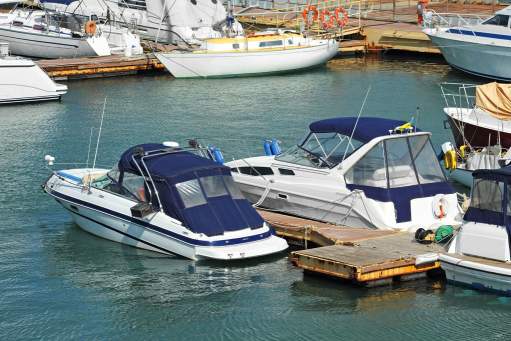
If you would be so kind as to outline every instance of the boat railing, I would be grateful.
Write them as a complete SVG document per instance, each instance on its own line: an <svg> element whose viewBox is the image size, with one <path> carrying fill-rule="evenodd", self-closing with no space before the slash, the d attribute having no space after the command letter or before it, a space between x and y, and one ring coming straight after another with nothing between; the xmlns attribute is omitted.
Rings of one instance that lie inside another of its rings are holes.
<svg viewBox="0 0 511 341"><path fill-rule="evenodd" d="M440 28L463 27L467 27L479 24L483 22L487 18L476 14L445 13L438 13L434 10L428 9L424 15L424 28Z"/></svg>
<svg viewBox="0 0 511 341"><path fill-rule="evenodd" d="M475 93L477 86L473 84L445 82L440 84L442 95L444 99L446 107L451 110L455 110L454 114L463 125L463 117L476 106L476 98ZM477 124L479 123L479 119L478 115L474 115ZM459 127L456 127L463 133L463 130Z"/></svg>

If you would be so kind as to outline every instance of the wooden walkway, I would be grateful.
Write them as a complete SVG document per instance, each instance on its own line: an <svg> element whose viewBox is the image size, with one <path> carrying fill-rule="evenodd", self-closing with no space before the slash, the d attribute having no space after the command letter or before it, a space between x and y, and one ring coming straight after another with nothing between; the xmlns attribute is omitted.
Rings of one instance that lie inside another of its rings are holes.
<svg viewBox="0 0 511 341"><path fill-rule="evenodd" d="M424 245L416 242L412 234L387 230L377 230L365 228L355 228L339 226L291 216L263 210L257 210L261 215L275 230L276 234L293 243L305 246L305 250L291 252L290 261L296 266L310 273L315 273L335 277L365 286L387 285L395 281L409 280L418 277L424 277L428 272L439 268L440 264L436 259L416 265L418 255L437 253L443 249L439 244ZM311 249L307 247L316 247Z"/></svg>
<svg viewBox="0 0 511 341"><path fill-rule="evenodd" d="M139 56L127 57L120 55L115 55L100 57L89 57L62 59L40 60L36 62L41 68L47 72L50 77L58 80L103 77L117 76L121 75L134 74L141 72L166 72L164 66L151 54L144 54Z"/></svg>

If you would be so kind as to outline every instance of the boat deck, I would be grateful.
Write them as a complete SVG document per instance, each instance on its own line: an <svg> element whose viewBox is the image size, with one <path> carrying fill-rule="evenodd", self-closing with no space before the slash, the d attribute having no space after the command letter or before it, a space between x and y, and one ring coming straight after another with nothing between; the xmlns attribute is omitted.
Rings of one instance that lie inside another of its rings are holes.
<svg viewBox="0 0 511 341"><path fill-rule="evenodd" d="M443 249L441 245L435 244L426 245L415 242L413 235L408 233L384 230L377 230L365 228L354 228L334 225L263 210L258 211L275 230L276 234L287 239L291 243L298 243L305 246L305 250L291 252L290 261L296 266L303 269L307 272L335 277L361 285L368 286L388 285L395 281L403 281L423 277L429 272L440 268L440 262L436 260L416 266L416 260L419 255L439 252ZM308 246L320 246L308 250Z"/></svg>

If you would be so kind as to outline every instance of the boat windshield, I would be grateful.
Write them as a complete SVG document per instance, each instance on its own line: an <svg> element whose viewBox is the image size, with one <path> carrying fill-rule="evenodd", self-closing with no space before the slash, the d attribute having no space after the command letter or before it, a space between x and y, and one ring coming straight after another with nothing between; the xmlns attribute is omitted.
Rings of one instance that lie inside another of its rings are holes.
<svg viewBox="0 0 511 341"><path fill-rule="evenodd" d="M471 198L470 207L482 210L493 211L493 212L502 213L502 205L504 189L504 183L493 180L483 179L477 179L474 181ZM508 204L507 212L511 211Z"/></svg>
<svg viewBox="0 0 511 341"><path fill-rule="evenodd" d="M381 141L372 148L346 172L345 179L347 184L382 188L394 188L446 181L445 177L436 156L428 135L418 135L414 136L394 137Z"/></svg>
<svg viewBox="0 0 511 341"><path fill-rule="evenodd" d="M359 141L338 133L309 133L301 143L291 148L275 158L276 160L286 162L297 164L310 167L321 168L331 168L342 162L343 158L347 157L355 150L363 144Z"/></svg>
<svg viewBox="0 0 511 341"><path fill-rule="evenodd" d="M509 20L509 16L507 15L498 14L494 16L487 20L482 23L484 25L492 25L499 26L508 27Z"/></svg>

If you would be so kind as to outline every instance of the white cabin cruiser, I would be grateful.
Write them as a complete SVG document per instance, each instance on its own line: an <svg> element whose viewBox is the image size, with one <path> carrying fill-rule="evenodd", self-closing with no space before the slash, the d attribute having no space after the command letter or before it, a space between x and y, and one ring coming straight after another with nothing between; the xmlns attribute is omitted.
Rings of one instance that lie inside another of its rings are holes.
<svg viewBox="0 0 511 341"><path fill-rule="evenodd" d="M43 186L44 190L58 201L71 215L76 223L83 229L98 236L121 243L166 254L175 254L195 260L206 258L224 260L251 258L279 252L287 248L287 241L275 236L256 211L237 189L228 168L210 159L207 149L183 149L168 146L173 144L143 144L131 148L124 152L117 166L111 170L86 168L61 170L53 173ZM52 163L54 158L47 155L46 160Z"/></svg>
<svg viewBox="0 0 511 341"><path fill-rule="evenodd" d="M473 25L466 25L451 27L432 27L424 29L424 33L428 35L431 40L441 51L447 62L454 68L479 76L500 80L511 81L511 30L510 26L511 6L504 9L497 11L493 17Z"/></svg>
<svg viewBox="0 0 511 341"><path fill-rule="evenodd" d="M177 51L154 53L158 59L175 78L200 78L260 75L301 70L324 64L338 54L338 43L332 39L317 39L306 37L293 31L271 30L248 36L239 36L231 38L216 38L205 40L197 51Z"/></svg>
<svg viewBox="0 0 511 341"><path fill-rule="evenodd" d="M80 26L76 31L65 27L61 24L75 19L71 16L67 16L61 13L51 13L46 11L17 9L5 14L0 14L0 40L9 42L10 46L11 52L16 55L40 58L70 58L88 56L106 56L111 54L110 48L107 40L97 28L95 22L90 24L90 32L83 32Z"/></svg>
<svg viewBox="0 0 511 341"><path fill-rule="evenodd" d="M470 206L464 216L462 225L450 245L447 253L440 254L441 267L445 272L448 281L477 289L499 292L511 296L511 262L510 253L511 219L511 207L509 201L511 197L511 167L507 167L494 170L478 170L473 172L473 183Z"/></svg>
<svg viewBox="0 0 511 341"><path fill-rule="evenodd" d="M227 163L233 173L233 177L244 195L256 205L281 212L316 220L354 227L364 227L413 231L419 228L434 229L441 225L459 225L460 212L456 194L447 182L430 141L430 133L419 131L404 122L380 118L366 118L345 117L322 120L309 124L310 131L302 142L279 155L247 158Z"/></svg>
<svg viewBox="0 0 511 341"><path fill-rule="evenodd" d="M8 43L4 43L0 42L0 104L30 102L37 101L58 100L67 92L68 86L56 83L36 64L32 60L8 55Z"/></svg>

